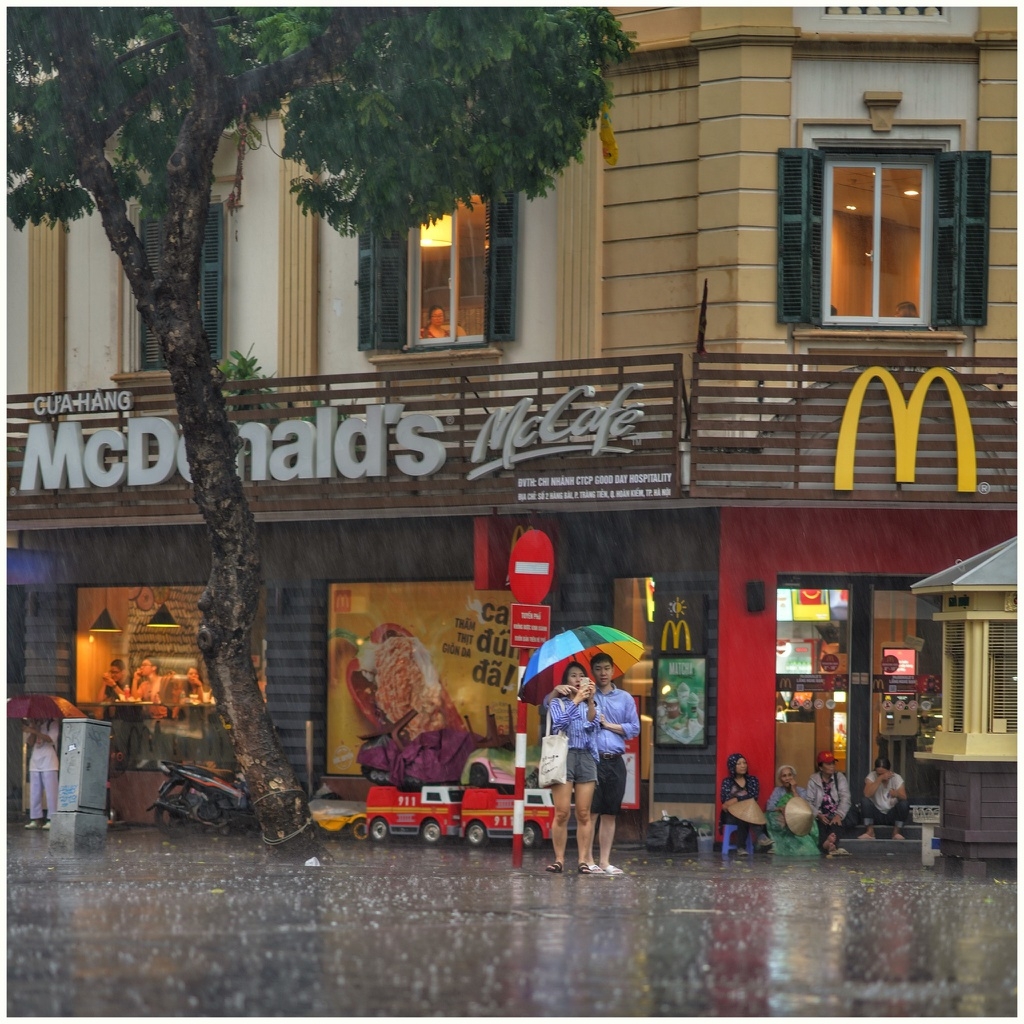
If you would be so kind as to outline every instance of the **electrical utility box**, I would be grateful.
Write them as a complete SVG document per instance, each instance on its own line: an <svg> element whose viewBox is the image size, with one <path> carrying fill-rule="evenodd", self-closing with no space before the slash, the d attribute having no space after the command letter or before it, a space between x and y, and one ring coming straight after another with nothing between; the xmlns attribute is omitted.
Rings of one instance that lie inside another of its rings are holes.
<svg viewBox="0 0 1024 1024"><path fill-rule="evenodd" d="M66 855L101 851L105 843L107 828L106 806L111 728L109 722L83 718L64 720L61 735L57 811L51 817L49 848L51 854Z"/></svg>
<svg viewBox="0 0 1024 1024"><path fill-rule="evenodd" d="M111 727L109 722L85 718L64 720L61 739L58 799L57 810L61 812L90 811L105 812L106 807Z"/></svg>

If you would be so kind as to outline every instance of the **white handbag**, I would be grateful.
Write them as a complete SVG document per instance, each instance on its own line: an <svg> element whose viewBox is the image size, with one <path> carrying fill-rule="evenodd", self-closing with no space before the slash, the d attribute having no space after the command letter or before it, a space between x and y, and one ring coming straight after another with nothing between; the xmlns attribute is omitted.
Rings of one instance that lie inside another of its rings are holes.
<svg viewBox="0 0 1024 1024"><path fill-rule="evenodd" d="M564 784L567 780L567 756L569 747L567 735L560 733L550 734L550 728L550 707L547 719L547 733L542 737L540 759L538 769L538 783L540 787L545 788L558 784Z"/></svg>

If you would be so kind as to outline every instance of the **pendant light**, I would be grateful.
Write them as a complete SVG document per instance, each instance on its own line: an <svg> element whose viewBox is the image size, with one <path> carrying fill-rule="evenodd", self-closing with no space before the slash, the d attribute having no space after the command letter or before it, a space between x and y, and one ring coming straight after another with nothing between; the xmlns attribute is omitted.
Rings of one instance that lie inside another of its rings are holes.
<svg viewBox="0 0 1024 1024"><path fill-rule="evenodd" d="M181 627L174 618L167 606L166 602L163 602L146 626L149 628L161 628L176 629Z"/></svg>
<svg viewBox="0 0 1024 1024"><path fill-rule="evenodd" d="M104 588L104 605L103 609L89 630L90 633L101 632L114 633L121 632L121 628L117 627L112 618L108 609L107 594L107 590Z"/></svg>

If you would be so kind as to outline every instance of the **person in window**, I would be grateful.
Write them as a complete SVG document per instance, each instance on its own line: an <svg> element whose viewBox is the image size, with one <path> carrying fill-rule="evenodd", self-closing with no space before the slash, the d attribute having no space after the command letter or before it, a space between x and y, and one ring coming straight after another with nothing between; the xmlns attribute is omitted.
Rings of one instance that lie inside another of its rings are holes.
<svg viewBox="0 0 1024 1024"><path fill-rule="evenodd" d="M206 693L201 677L198 670L194 665L187 669L186 677L188 688L188 699L195 704L207 702Z"/></svg>
<svg viewBox="0 0 1024 1024"><path fill-rule="evenodd" d="M909 814L909 808L904 780L899 774L893 772L889 760L882 756L874 761L874 770L865 778L864 795L861 806L866 829L859 839L875 840L874 822L893 826L892 840L903 840L902 827Z"/></svg>
<svg viewBox="0 0 1024 1024"><path fill-rule="evenodd" d="M102 684L101 702L110 703L127 699L129 695L129 687L122 685L125 673L125 665L122 659L114 659L102 678Z"/></svg>
<svg viewBox="0 0 1024 1024"><path fill-rule="evenodd" d="M160 685L161 681L156 664L147 657L134 672L129 700L158 703L160 698Z"/></svg>
<svg viewBox="0 0 1024 1024"><path fill-rule="evenodd" d="M918 314L916 304L908 300L898 302L896 316L902 318L917 318Z"/></svg>
<svg viewBox="0 0 1024 1024"><path fill-rule="evenodd" d="M452 336L450 324L446 323L445 313L442 306L434 305L429 308L427 324L421 329L420 337L424 339L435 338L444 338ZM461 326L457 326L456 331L457 336L464 336L466 332Z"/></svg>

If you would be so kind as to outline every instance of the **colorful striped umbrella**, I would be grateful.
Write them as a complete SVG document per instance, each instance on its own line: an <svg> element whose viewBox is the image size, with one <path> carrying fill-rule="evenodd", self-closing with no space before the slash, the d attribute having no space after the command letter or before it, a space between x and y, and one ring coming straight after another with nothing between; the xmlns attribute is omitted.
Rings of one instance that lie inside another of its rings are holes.
<svg viewBox="0 0 1024 1024"><path fill-rule="evenodd" d="M600 652L611 657L616 675L620 675L641 660L644 654L644 644L633 637L612 627L601 625L590 625L566 631L551 638L534 653L527 665L519 693L519 699L525 703L540 704L546 695L560 682L566 667L573 661L579 661L591 676L590 660Z"/></svg>

